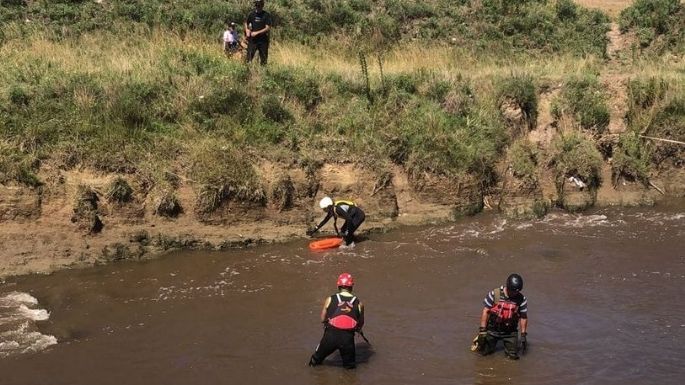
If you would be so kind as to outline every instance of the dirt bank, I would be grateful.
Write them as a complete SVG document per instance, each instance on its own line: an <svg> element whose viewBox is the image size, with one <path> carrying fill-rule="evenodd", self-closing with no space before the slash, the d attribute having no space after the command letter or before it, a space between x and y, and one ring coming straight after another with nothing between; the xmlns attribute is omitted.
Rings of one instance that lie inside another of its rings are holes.
<svg viewBox="0 0 685 385"><path fill-rule="evenodd" d="M100 175L84 170L44 169L42 179L50 182L37 189L15 186L0 186L0 241L4 246L0 252L0 277L33 273L47 273L59 269L91 265L125 259L138 259L154 257L168 250L180 248L217 249L304 238L304 231L322 218L316 202L325 195L356 200L369 214L360 232L385 231L399 226L447 221L482 210L498 210L507 216L523 217L542 214L550 207L560 206L562 202L581 201L583 207L594 205L649 205L672 196L685 196L685 170L670 170L662 175L655 175L654 184L661 186L666 195L640 184L623 182L616 186L609 184L593 197L570 184L561 197L549 179L534 188L522 188L505 169L498 188L485 191L468 179L454 180L428 175L413 179L400 167L394 168L393 175L382 178L354 164L326 164L317 171L315 186L300 169L264 162L257 167L266 191L272 191L275 175L287 175L293 183L288 204L269 198L264 204L248 206L229 200L210 216L196 213L197 192L191 182L181 183L177 195L183 212L175 218L162 216L155 212L155 196L137 196L127 203L113 203L107 199L105 191L116 175ZM82 188L88 185L98 198L94 212L102 226L96 230L77 216L82 201ZM139 188L132 176L124 176L137 192ZM583 203L589 198L592 204Z"/></svg>

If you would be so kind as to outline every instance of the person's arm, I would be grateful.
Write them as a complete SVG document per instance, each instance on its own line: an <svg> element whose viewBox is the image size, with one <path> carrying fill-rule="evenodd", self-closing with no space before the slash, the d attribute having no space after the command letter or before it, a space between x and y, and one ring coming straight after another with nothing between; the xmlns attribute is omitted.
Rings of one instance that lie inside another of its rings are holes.
<svg viewBox="0 0 685 385"><path fill-rule="evenodd" d="M252 34L253 37L267 32L271 29L270 25L267 24L263 29L257 31L253 31Z"/></svg>
<svg viewBox="0 0 685 385"><path fill-rule="evenodd" d="M480 325L479 324L480 330L481 330L485 329L487 325L487 321L490 309L488 307L484 307L481 314Z"/></svg>
<svg viewBox="0 0 685 385"><path fill-rule="evenodd" d="M490 291L486 296L483 301L483 309L481 313L481 317L479 327L481 331L486 329L490 310L494 305L495 295L494 291Z"/></svg>
<svg viewBox="0 0 685 385"><path fill-rule="evenodd" d="M249 16L248 19L246 19L244 23L245 36L249 39L251 36L251 32L253 32L249 29L248 24Z"/></svg>
<svg viewBox="0 0 685 385"><path fill-rule="evenodd" d="M326 323L327 319L326 320L327 309L330 304L331 300L331 299L329 296L324 302L320 317L322 323Z"/></svg>
<svg viewBox="0 0 685 385"><path fill-rule="evenodd" d="M359 318L357 326L357 329L360 330L363 328L365 320L364 313L364 305L360 302L358 306L359 306L360 317Z"/></svg>
<svg viewBox="0 0 685 385"><path fill-rule="evenodd" d="M522 334L527 333L528 321L527 317L525 318L521 318L520 321L520 331Z"/></svg>
<svg viewBox="0 0 685 385"><path fill-rule="evenodd" d="M267 33L271 28L271 18L270 14L266 14L265 19L265 27L262 29L257 31L253 31L252 34L252 36L257 36L261 34Z"/></svg>
<svg viewBox="0 0 685 385"><path fill-rule="evenodd" d="M334 216L332 212L332 210L328 210L327 213L326 217L313 229L312 229L307 232L309 236L310 235L314 234L316 232L330 220L330 218Z"/></svg>

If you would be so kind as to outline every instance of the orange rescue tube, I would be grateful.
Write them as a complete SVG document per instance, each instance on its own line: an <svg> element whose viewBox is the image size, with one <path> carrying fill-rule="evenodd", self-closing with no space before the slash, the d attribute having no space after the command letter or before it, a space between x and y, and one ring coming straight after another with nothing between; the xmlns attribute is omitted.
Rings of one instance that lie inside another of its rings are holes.
<svg viewBox="0 0 685 385"><path fill-rule="evenodd" d="M342 238L335 237L331 238L327 238L314 241L310 242L309 246L310 250L314 251L318 251L338 247L342 244L343 240Z"/></svg>

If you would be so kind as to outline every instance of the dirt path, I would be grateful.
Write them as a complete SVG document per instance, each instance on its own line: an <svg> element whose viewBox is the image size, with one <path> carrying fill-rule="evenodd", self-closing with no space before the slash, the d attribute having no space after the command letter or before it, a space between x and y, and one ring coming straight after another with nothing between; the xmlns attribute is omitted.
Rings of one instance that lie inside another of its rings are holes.
<svg viewBox="0 0 685 385"><path fill-rule="evenodd" d="M626 73L625 68L627 64L627 56L632 43L631 37L620 33L618 23L612 22L610 31L606 34L609 40L606 53L608 61L604 71L600 77L602 83L609 98L610 120L608 131L611 134L620 134L626 130L625 118L627 110L627 84L629 77Z"/></svg>

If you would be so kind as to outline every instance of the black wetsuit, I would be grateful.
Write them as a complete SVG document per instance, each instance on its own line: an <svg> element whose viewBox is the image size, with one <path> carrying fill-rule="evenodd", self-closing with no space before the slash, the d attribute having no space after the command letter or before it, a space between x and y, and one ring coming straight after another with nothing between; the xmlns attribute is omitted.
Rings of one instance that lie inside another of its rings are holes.
<svg viewBox="0 0 685 385"><path fill-rule="evenodd" d="M355 330L361 329L363 325L363 313L360 307L360 300L352 295L348 296L339 294L331 296L331 301L326 312L326 320L324 333L322 338L314 353L310 359L309 366L315 366L321 364L325 358L337 350L339 350L342 358L344 368L353 369L356 367L356 352L354 340ZM352 309L347 314L358 322L356 328L352 329L339 329L331 325L328 321L336 316L336 310L340 308L338 298L339 295L342 300L352 304Z"/></svg>
<svg viewBox="0 0 685 385"><path fill-rule="evenodd" d="M334 218L334 225L336 232L344 238L346 245L348 245L354 242L354 233L365 220L365 215L364 211L351 202L347 201L336 201L334 205L329 208L326 216L321 222L313 231L317 231L323 226L332 218ZM345 221L339 232L337 225L337 218L342 217Z"/></svg>

